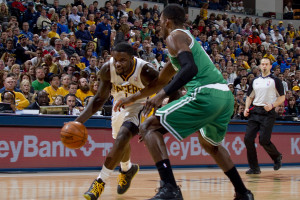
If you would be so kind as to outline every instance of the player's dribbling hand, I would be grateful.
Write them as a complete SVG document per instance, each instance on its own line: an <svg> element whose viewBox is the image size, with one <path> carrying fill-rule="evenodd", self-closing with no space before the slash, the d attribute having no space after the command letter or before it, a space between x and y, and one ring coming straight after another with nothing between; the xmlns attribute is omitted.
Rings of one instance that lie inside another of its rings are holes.
<svg viewBox="0 0 300 200"><path fill-rule="evenodd" d="M244 116L247 117L249 116L249 109L245 109L244 112Z"/></svg>
<svg viewBox="0 0 300 200"><path fill-rule="evenodd" d="M113 111L114 109L114 112L120 111L122 109L120 108L125 108L125 106L130 106L130 105L134 103L132 102L131 102L129 98L122 98L118 100L114 106Z"/></svg>
<svg viewBox="0 0 300 200"><path fill-rule="evenodd" d="M154 110L154 114L155 112L159 106L161 106L164 99L164 95L160 95L158 92L158 94L150 99L149 99L146 101L143 113L144 113L144 116L148 116L150 112L151 112L153 108Z"/></svg>

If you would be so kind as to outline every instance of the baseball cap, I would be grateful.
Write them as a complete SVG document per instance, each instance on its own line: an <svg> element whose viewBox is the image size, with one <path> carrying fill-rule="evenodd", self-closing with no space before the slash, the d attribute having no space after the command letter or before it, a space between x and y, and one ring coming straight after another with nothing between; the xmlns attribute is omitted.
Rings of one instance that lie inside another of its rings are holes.
<svg viewBox="0 0 300 200"><path fill-rule="evenodd" d="M283 24L283 21L279 21L279 24Z"/></svg>
<svg viewBox="0 0 300 200"><path fill-rule="evenodd" d="M294 91L299 91L300 90L299 86L295 86L291 89Z"/></svg>
<svg viewBox="0 0 300 200"><path fill-rule="evenodd" d="M96 9L96 13L100 13L102 12L98 9L97 11Z"/></svg>
<svg viewBox="0 0 300 200"><path fill-rule="evenodd" d="M33 2L29 2L28 5L29 6L34 6Z"/></svg>
<svg viewBox="0 0 300 200"><path fill-rule="evenodd" d="M73 75L80 75L80 72L79 71L75 71L74 73L73 71Z"/></svg>
<svg viewBox="0 0 300 200"><path fill-rule="evenodd" d="M144 23L142 27L145 28L149 26L145 23L145 25Z"/></svg>
<svg viewBox="0 0 300 200"><path fill-rule="evenodd" d="M287 58L287 62L290 62L288 63L292 62L292 58Z"/></svg>
<svg viewBox="0 0 300 200"><path fill-rule="evenodd" d="M104 19L110 19L110 16L108 15L104 15Z"/></svg>
<svg viewBox="0 0 300 200"><path fill-rule="evenodd" d="M22 34L18 36L19 40L24 39L22 38L27 38L26 35Z"/></svg>

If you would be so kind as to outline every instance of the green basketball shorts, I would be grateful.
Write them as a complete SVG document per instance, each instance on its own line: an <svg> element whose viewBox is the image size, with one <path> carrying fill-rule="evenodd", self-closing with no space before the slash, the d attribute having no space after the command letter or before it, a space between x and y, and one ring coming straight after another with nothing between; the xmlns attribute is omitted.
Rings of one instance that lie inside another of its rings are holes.
<svg viewBox="0 0 300 200"><path fill-rule="evenodd" d="M179 140L181 140L198 131L202 134L203 138L213 145L217 146L221 143L225 136L227 129L227 127L233 113L234 107L234 97L226 84L210 84L188 91L186 95L168 104L156 111L155 115L160 117L161 124L172 134Z"/></svg>

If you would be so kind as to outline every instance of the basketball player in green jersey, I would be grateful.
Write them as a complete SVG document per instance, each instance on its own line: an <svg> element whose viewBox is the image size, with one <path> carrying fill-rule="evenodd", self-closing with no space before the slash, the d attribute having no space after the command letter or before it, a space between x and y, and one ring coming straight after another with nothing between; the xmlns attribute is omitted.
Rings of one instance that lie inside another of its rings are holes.
<svg viewBox="0 0 300 200"><path fill-rule="evenodd" d="M145 143L155 162L161 179L161 186L158 192L152 199L183 199L181 192L176 183L172 170L163 138L163 134L170 132L176 139L181 140L196 132L197 132L200 144L214 159L231 181L235 189L235 199L239 200L243 199L248 200L254 199L253 194L245 186L227 151L221 144L225 136L230 119L233 112L234 100L233 96L221 74L215 67L211 60L202 47L184 27L185 12L183 8L178 5L170 4L163 10L160 20L162 31L166 40L168 50L171 63L167 63L159 75L160 76L139 92L127 98L121 99L116 104L114 108L116 110L127 105L141 98L149 96L154 93L158 92L156 96L146 102L145 111L146 116L152 108L158 108L164 99L185 85L187 91L186 95L176 100L169 103L156 111L155 116L150 117L141 125L140 130L141 138Z"/></svg>

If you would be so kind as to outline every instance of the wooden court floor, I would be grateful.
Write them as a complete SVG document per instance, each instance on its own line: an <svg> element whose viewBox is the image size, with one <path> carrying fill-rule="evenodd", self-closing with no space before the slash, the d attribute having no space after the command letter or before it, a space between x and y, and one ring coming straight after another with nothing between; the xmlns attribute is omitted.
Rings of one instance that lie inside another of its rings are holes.
<svg viewBox="0 0 300 200"><path fill-rule="evenodd" d="M91 183L98 175L98 171L80 171L76 172L52 172L48 173L44 172L38 173L12 173L8 174L4 173L0 173L0 200L59 200L78 200L85 199L81 196L89 187ZM300 200L300 167L284 167L278 171L274 171L270 168L262 168L262 174L258 175L245 175L246 168L238 168L246 185L255 195L256 200ZM230 182L220 169L194 169L182 170L176 169L174 171L178 184L181 185L181 189L185 200L196 200L200 199L209 200L232 200L234 195L233 188ZM107 200L142 200L152 197L155 193L155 188L158 187L158 173L154 170L141 170L134 179L130 188L127 193L121 196L116 194L117 179L118 173L116 170L106 185L105 190L100 199Z"/></svg>

